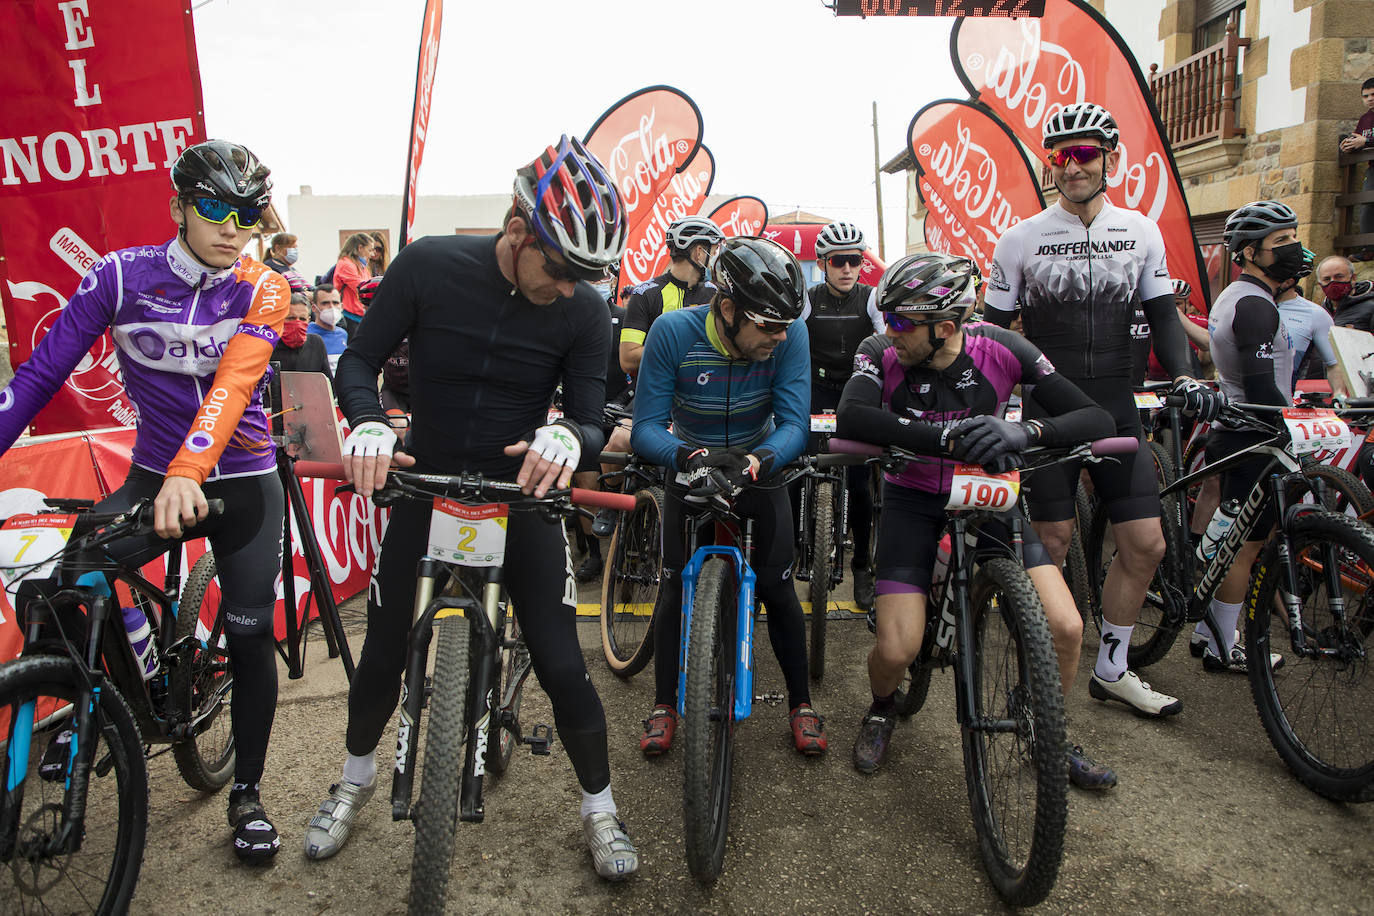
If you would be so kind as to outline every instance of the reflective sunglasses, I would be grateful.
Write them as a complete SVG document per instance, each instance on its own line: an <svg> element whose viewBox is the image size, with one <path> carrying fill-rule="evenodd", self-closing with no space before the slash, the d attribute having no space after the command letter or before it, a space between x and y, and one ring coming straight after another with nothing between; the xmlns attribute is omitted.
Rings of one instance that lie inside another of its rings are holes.
<svg viewBox="0 0 1374 916"><path fill-rule="evenodd" d="M223 224L232 216L239 229L249 229L257 226L261 221L265 211L264 207L234 205L214 198L196 197L189 200L198 217L215 224Z"/></svg>
<svg viewBox="0 0 1374 916"><path fill-rule="evenodd" d="M744 317L751 322L762 332L769 335L775 335L786 331L792 322L773 320L745 310Z"/></svg>
<svg viewBox="0 0 1374 916"><path fill-rule="evenodd" d="M1089 145L1073 146L1049 152L1047 158L1050 165L1059 168L1064 168L1071 160L1079 165L1083 165L1094 161L1107 152L1104 147Z"/></svg>
<svg viewBox="0 0 1374 916"><path fill-rule="evenodd" d="M883 315L886 325L897 333L907 333L914 330L919 326L935 324L945 320L954 320L948 316L921 320L913 320L895 312L885 311Z"/></svg>
<svg viewBox="0 0 1374 916"><path fill-rule="evenodd" d="M864 256L861 254L851 254L849 255L833 255L828 258L829 264L837 268L847 266L857 268L861 267L863 262Z"/></svg>
<svg viewBox="0 0 1374 916"><path fill-rule="evenodd" d="M569 282L585 281L593 283L606 279L606 270L585 269L569 263L554 261L541 243L536 242L537 247L544 259L543 269L548 276L556 281Z"/></svg>

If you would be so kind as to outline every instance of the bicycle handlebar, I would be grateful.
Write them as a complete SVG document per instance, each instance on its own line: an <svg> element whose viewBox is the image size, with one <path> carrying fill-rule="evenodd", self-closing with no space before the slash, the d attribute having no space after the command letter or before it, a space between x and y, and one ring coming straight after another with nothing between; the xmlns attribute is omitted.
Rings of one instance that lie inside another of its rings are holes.
<svg viewBox="0 0 1374 916"><path fill-rule="evenodd" d="M1093 457L1104 457L1112 455L1135 453L1139 447L1139 440L1133 437L1110 437L1091 441L1089 450ZM868 457L881 457L888 451L883 447L872 444L841 438L831 438L830 447L833 452L851 455L860 455ZM1027 449L1027 454L1033 454L1046 448Z"/></svg>

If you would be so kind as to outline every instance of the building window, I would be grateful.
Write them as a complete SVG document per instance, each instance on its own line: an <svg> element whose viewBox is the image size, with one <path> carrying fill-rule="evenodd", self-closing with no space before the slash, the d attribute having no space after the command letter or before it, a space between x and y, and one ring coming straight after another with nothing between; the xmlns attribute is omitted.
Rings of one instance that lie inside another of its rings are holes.
<svg viewBox="0 0 1374 916"><path fill-rule="evenodd" d="M1199 0L1196 12L1197 26L1194 37L1194 54L1223 41L1228 24L1234 24L1237 36L1244 37L1244 19L1245 5L1244 0Z"/></svg>

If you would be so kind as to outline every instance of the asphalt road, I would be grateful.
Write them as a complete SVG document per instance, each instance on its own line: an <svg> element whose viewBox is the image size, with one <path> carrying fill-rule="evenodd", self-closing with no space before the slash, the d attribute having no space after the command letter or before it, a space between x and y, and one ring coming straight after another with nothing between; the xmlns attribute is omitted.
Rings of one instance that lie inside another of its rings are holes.
<svg viewBox="0 0 1374 916"><path fill-rule="evenodd" d="M854 772L848 757L868 695L863 659L873 639L861 621L831 622L827 673L812 697L825 718L832 750L822 759L802 759L790 749L784 709L760 704L738 733L735 791L725 872L713 888L701 887L688 875L683 857L680 754L646 762L636 751L640 724L651 702L650 671L622 682L603 664L594 618L580 627L584 654L607 711L615 796L642 854L641 875L620 886L597 879L581 840L576 782L560 745L550 757L517 756L510 774L488 787L486 823L460 827L449 899L453 913L989 913L1005 909L984 876L971 823L949 672L936 672L925 711L899 727L887 766L870 778ZM1055 890L1038 913L1374 913L1374 807L1332 804L1306 790L1286 772L1260 726L1244 676L1205 674L1181 645L1146 678L1185 701L1184 714L1167 721L1148 721L1089 699L1083 678L1068 702L1071 738L1117 769L1121 785L1103 794L1072 792L1064 863ZM323 639L311 639L306 678L283 683L263 800L283 835L283 850L270 868L240 867L229 848L223 794L203 799L182 785L169 756L153 760L150 835L134 912L315 913L404 913L414 832L409 822L392 822L385 787L366 809L350 845L332 861L310 863L300 852L304 826L339 771L347 688L339 662L325 658ZM757 693L781 691L781 676L766 644L757 652ZM530 682L525 723L552 721L546 697ZM355 653L362 644L356 609L349 628ZM595 589L584 588L582 601L595 601Z"/></svg>

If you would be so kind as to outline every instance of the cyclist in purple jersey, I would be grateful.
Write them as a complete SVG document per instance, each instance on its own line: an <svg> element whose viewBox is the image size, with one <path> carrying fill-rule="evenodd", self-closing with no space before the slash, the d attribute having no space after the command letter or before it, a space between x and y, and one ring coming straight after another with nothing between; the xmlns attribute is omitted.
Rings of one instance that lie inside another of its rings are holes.
<svg viewBox="0 0 1374 916"><path fill-rule="evenodd" d="M95 507L100 512L119 512L143 498L154 498L156 536L124 539L107 548L119 561L137 566L158 557L183 536L208 537L216 559L234 688L231 710L236 762L227 815L238 857L256 863L275 856L280 840L259 799L259 789L276 702L277 676L272 628L276 577L280 570L283 499L259 387L287 314L290 291L285 279L241 253L270 200L269 171L246 147L215 139L187 148L172 166L171 216L179 228L176 237L161 245L138 246L106 254L85 277L52 328L0 395L0 453L11 445L107 329L113 333L124 387L137 408L137 432L129 475L118 489ZM207 520L207 499L224 499L226 512Z"/></svg>
<svg viewBox="0 0 1374 916"><path fill-rule="evenodd" d="M1017 452L1031 445L1069 445L1112 434L1112 418L1060 374L1045 356L1017 334L986 324L962 325L975 297L973 264L964 259L934 253L907 256L889 267L875 294L887 324L886 338L871 336L860 345L839 406L838 433L845 437L941 456L939 462L914 462L899 473L887 473L877 552L877 640L867 659L872 702L861 724L852 755L855 768L870 774L883 763L896 720L895 694L904 672L921 650L937 543L946 520L945 508L956 463L980 463L994 472L1017 466ZM1083 623L1060 572L1032 532L1027 531L1025 549L1026 568L1043 602L1057 654L1065 694L1075 678ZM1016 385L1033 385L1049 414L1043 419L1014 424L997 418ZM1070 753L1070 778L1082 788L1103 789L1116 785L1116 775L1075 746Z"/></svg>
<svg viewBox="0 0 1374 916"><path fill-rule="evenodd" d="M1177 319L1162 237L1157 226L1144 215L1115 207L1103 197L1108 174L1119 165L1118 129L1109 112L1094 103L1076 103L1048 117L1042 130L1052 177L1061 194L1058 203L1010 228L996 245L985 313L990 321L1007 327L1019 301L1026 337L1052 359L1061 372L1115 417L1118 435L1141 436L1141 426L1131 389L1131 329L1137 300L1148 324L1156 353L1175 383L1173 391L1186 400L1185 413L1212 420L1226 400L1189 375L1186 339ZM1145 716L1168 716L1182 711L1181 701L1154 690L1127 668L1127 648L1149 584L1165 552L1158 483L1147 449L1114 465L1098 464L1089 468L1096 492L1106 504L1118 550L1103 585L1103 633L1089 688L1095 699L1123 702ZM1057 564L1064 561L1075 523L1074 498L1080 467L1073 461L1032 474L1030 512L1038 534ZM1044 406L1031 394L1025 407L1028 419L1043 416Z"/></svg>

